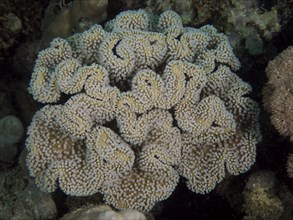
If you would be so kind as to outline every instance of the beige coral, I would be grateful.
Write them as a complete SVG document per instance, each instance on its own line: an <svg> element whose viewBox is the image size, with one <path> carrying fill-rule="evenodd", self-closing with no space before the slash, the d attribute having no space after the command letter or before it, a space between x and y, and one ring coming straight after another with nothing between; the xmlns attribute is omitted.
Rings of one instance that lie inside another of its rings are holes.
<svg viewBox="0 0 293 220"><path fill-rule="evenodd" d="M39 187L44 190L50 192L54 191L57 186L57 178L59 183L59 187L66 193L70 195L84 196L93 194L97 192L105 182L109 182L113 180L119 172L124 172L132 167L134 160L134 154L130 147L117 135L109 129L102 127L97 127L87 134L87 139L85 140L70 137L57 122L58 120L57 116L62 112L62 106L52 106L48 105L41 109L34 117L28 131L29 137L26 144L30 153L27 158L27 164L32 176L36 177L36 182ZM112 170L113 176L109 175Z"/></svg>
<svg viewBox="0 0 293 220"><path fill-rule="evenodd" d="M118 15L116 17L114 20L113 30L125 29L136 30L140 30L145 31L149 30L150 24L149 14L147 13L143 10L139 10L135 11L128 11L122 12Z"/></svg>
<svg viewBox="0 0 293 220"><path fill-rule="evenodd" d="M72 56L77 59L81 62L90 64L91 63L95 62L95 64L98 60L98 56L97 51L102 41L105 40L106 35L106 31L103 29L101 25L99 25L95 24L85 31L84 32L75 34L69 37L67 40L72 48L73 48L73 52Z"/></svg>
<svg viewBox="0 0 293 220"><path fill-rule="evenodd" d="M105 30L97 24L84 33L76 34L67 39L54 39L49 48L40 52L30 83L30 91L36 100L45 103L59 102L64 104L46 106L35 115L28 133L27 146L30 152L27 160L31 174L41 188L50 192L57 188L57 178L60 188L66 193L72 195L90 195L96 192L103 193L105 201L119 209L133 208L143 211L149 211L156 203L169 197L177 185L180 175L187 179L187 186L195 192L204 193L211 191L225 176L227 172L236 175L249 169L255 159L255 145L260 139L257 104L246 96L252 88L229 69L236 70L241 67L226 37L210 25L197 29L183 26L179 15L171 11L163 12L156 24L150 14L140 10L122 13L107 23Z"/></svg>
<svg viewBox="0 0 293 220"><path fill-rule="evenodd" d="M187 98L188 102L184 98L178 103L175 113L179 126L186 131L183 138L182 161L179 168L180 174L188 179L187 186L194 192L204 193L208 192L214 188L216 183L220 182L225 177L225 166L229 173L236 175L245 171L253 164L256 156L255 145L261 138L259 127L257 123L258 117L258 106L251 100L242 96L250 91L250 86L242 81L226 67L222 66L217 70L206 77L202 76L194 81L190 80L190 89L194 93L186 93L193 97L193 99ZM202 96L201 101L198 103L200 93ZM201 81L204 85L199 85Z"/></svg>
<svg viewBox="0 0 293 220"><path fill-rule="evenodd" d="M124 209L130 207L140 210L148 211L154 206L156 202L163 200L169 197L175 188L179 180L179 173L172 167L178 165L180 160L181 140L179 131L174 127L169 133L164 132L159 129L154 129L148 136L137 158L137 167L126 173L120 178L116 180L114 185L105 185L102 190L104 194L106 202L111 204L120 209Z"/></svg>
<svg viewBox="0 0 293 220"><path fill-rule="evenodd" d="M271 61L269 63L266 69L268 80L266 85L263 90L263 100L265 108L271 113L271 120L273 124L280 134L284 136L289 136L291 141L293 141L293 77L293 46L290 46Z"/></svg>
<svg viewBox="0 0 293 220"><path fill-rule="evenodd" d="M46 191L51 192L55 190L57 186L57 179L59 179L59 185L66 193L71 194L75 191L77 195L91 194L95 193L104 178L103 179L104 174L101 168L102 164L102 160L98 158L93 157L92 163L86 163L84 159L86 155L84 143L81 141L75 141L63 132L61 131L57 122L56 121L56 116L61 109L61 106L46 106L36 113L30 126L28 131L29 137L26 144L30 153L27 158L27 164L32 176L36 177L36 184L42 189ZM82 179L88 180L83 183L87 185L82 185L82 180ZM94 169L90 172L91 167L95 167L97 169ZM86 158L91 159L90 154ZM95 176L100 178L94 178Z"/></svg>
<svg viewBox="0 0 293 220"><path fill-rule="evenodd" d="M149 67L154 68L164 61L167 51L165 39L165 36L159 33L145 32L135 30L121 29L123 30L118 29L120 32L114 32L102 43L98 52L100 60L99 62L101 62L109 72L111 77L117 82L123 80L127 79L129 77L133 77L136 71Z"/></svg>

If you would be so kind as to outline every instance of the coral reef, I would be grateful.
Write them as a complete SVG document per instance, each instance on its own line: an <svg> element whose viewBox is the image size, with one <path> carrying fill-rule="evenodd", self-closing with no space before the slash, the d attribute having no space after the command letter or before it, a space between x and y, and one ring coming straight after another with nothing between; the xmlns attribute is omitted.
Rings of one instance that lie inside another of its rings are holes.
<svg viewBox="0 0 293 220"><path fill-rule="evenodd" d="M0 119L0 161L8 163L12 161L16 158L15 157L17 153L17 148L18 150L16 143L17 143L21 140L23 136L24 130L22 123L16 116L12 115L8 115Z"/></svg>
<svg viewBox="0 0 293 220"><path fill-rule="evenodd" d="M29 0L25 1L21 0L16 0L12 1L8 0L2 0L0 3L0 33L1 31L0 40L0 60L1 60L8 56L10 49L18 43L23 37L28 36L39 29L41 24L41 18L44 7L44 2L42 1Z"/></svg>
<svg viewBox="0 0 293 220"><path fill-rule="evenodd" d="M279 32L281 28L280 22L278 18L278 14L277 10L274 6L269 10L264 10L260 8L258 0L231 0L232 7L227 8L229 10L223 10L222 15L228 21L225 28L225 33L230 36L236 33L239 35L240 39L239 40L243 39L245 42L245 47L251 55L258 55L263 53L263 45L264 41L271 40L275 33Z"/></svg>
<svg viewBox="0 0 293 220"><path fill-rule="evenodd" d="M108 0L73 0L69 1L51 0L49 5L46 10L45 16L42 24L43 36L41 42L41 48L47 47L52 39L56 37L68 37L74 32L79 32L83 31L95 23L99 23L103 21L107 18L107 10Z"/></svg>
<svg viewBox="0 0 293 220"><path fill-rule="evenodd" d="M263 90L263 99L264 105L267 111L271 113L271 119L272 123L279 133L284 136L289 136L291 141L293 141L293 46L290 46L271 61L269 63L266 69L268 80L266 85Z"/></svg>
<svg viewBox="0 0 293 220"><path fill-rule="evenodd" d="M149 211L156 202L164 200L169 197L177 185L180 176L184 177L190 190L200 193L208 193L225 177L226 172L236 175L247 171L254 162L256 152L255 145L261 138L258 121L259 110L257 103L245 96L251 91L251 87L230 70L237 70L241 67L225 35L218 33L214 27L207 25L197 29L183 26L180 16L172 11L163 12L157 21L149 14L142 10L122 12L106 24L104 29L99 25L95 25L85 32L75 34L66 39L56 38L51 42L50 47L40 52L31 78L29 90L35 100L44 103L49 103L36 113L28 130L26 145L28 150L27 165L38 186L48 192L54 191L59 186L67 195L86 196L101 192L106 202L119 209L131 208L141 211Z"/></svg>
<svg viewBox="0 0 293 220"><path fill-rule="evenodd" d="M266 171L259 171L254 173L250 176L245 188L244 192L244 197L245 201L243 207L246 214L245 219L268 219L272 220L285 219L292 219L292 207L293 197L292 195L285 186L278 184L275 176L272 172Z"/></svg>
<svg viewBox="0 0 293 220"><path fill-rule="evenodd" d="M129 209L124 210L117 212L111 209L111 207L107 205L100 205L98 206L91 206L82 208L74 211L62 217L61 220L77 220L75 219L84 220L88 220L92 219L99 220L112 220L116 219L123 220L133 219L138 220L146 220L146 217L141 213L135 210Z"/></svg>
<svg viewBox="0 0 293 220"><path fill-rule="evenodd" d="M27 219L52 220L56 219L57 215L57 210L54 202L51 196L47 193L41 192L35 185L29 176L25 175L19 167L14 169L0 172L0 219L7 219L20 220Z"/></svg>

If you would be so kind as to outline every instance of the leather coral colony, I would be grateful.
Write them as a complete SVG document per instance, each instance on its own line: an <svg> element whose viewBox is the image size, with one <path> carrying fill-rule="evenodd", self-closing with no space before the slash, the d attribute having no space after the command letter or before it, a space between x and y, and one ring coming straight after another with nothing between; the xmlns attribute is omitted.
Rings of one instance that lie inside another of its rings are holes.
<svg viewBox="0 0 293 220"><path fill-rule="evenodd" d="M180 176L184 177L190 190L202 194L210 191L225 177L226 171L235 175L246 172L255 161L255 145L261 138L258 121L259 108L257 104L245 95L251 91L251 87L232 72L240 68L240 63L234 55L226 37L210 25L197 29L183 26L179 15L172 11L165 11L158 19L142 10L123 12L106 24L104 29L99 25L95 25L85 32L76 34L66 39L57 38L52 41L50 47L40 52L32 76L29 89L35 100L48 104L35 114L28 132L27 147L29 151L27 162L31 174L40 188L51 193L59 186L67 195L86 196L99 192L103 193L105 201L119 209L131 208L148 212L156 203L169 197L179 181ZM66 97L70 97L65 103L60 104Z"/></svg>

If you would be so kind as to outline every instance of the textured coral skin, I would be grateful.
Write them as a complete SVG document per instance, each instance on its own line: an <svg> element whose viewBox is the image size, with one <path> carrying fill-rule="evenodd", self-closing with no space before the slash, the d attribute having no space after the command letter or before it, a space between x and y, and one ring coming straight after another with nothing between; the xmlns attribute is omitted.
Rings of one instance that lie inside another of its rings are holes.
<svg viewBox="0 0 293 220"><path fill-rule="evenodd" d="M268 80L266 85L263 90L263 100L265 108L272 114L271 119L272 123L281 135L285 136L289 136L291 141L293 142L293 57L293 46L290 46L271 61L269 63L266 69Z"/></svg>
<svg viewBox="0 0 293 220"><path fill-rule="evenodd" d="M92 26L89 30L65 39L57 38L52 41L50 47L40 52L32 75L29 90L36 100L47 105L37 112L29 128L27 143L28 152L27 162L31 175L36 178L37 185L45 191L52 192L59 186L66 194L82 196L91 195L97 192L103 193L105 201L119 209L133 208L142 211L149 211L156 203L169 197L175 188L181 176L185 178L189 189L198 193L208 193L226 176L226 171L235 175L246 172L255 161L255 145L261 138L258 121L258 105L245 95L251 91L251 87L230 70L238 70L240 66L225 35L217 32L215 28L209 25L197 29L183 26L180 16L172 11L165 11L158 19L142 10L122 12L106 24L104 29L98 25ZM70 98L61 105L64 93Z"/></svg>

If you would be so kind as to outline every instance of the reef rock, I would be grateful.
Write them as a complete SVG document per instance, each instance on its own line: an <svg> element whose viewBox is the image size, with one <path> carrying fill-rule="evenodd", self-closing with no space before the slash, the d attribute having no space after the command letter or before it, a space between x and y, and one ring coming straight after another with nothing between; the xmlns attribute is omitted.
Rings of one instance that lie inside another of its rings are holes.
<svg viewBox="0 0 293 220"><path fill-rule="evenodd" d="M21 169L18 166L16 169L10 170L0 172L0 219L21 220L25 219L52 220L56 219L57 215L57 210L54 202L50 194L40 191L33 182L29 176L24 175Z"/></svg>
<svg viewBox="0 0 293 220"><path fill-rule="evenodd" d="M16 144L21 140L23 136L24 130L22 123L17 117L13 115L9 115L4 117L0 119L0 161L9 163L10 162L15 158L18 149Z"/></svg>
<svg viewBox="0 0 293 220"><path fill-rule="evenodd" d="M63 216L60 220L94 220L131 220L129 219L138 220L146 220L146 218L143 214L138 211L130 209L128 209L116 212L111 207L107 205L101 205L97 206L91 206L79 209Z"/></svg>

